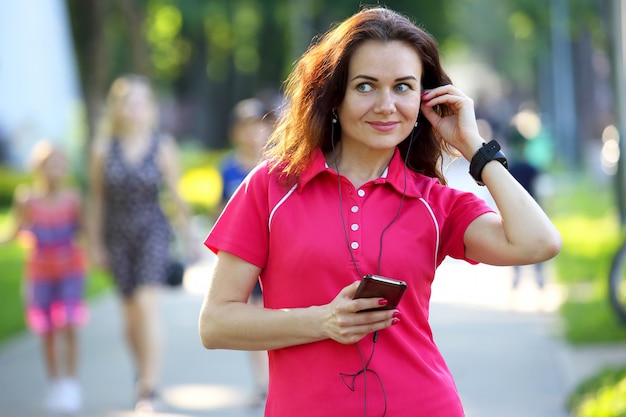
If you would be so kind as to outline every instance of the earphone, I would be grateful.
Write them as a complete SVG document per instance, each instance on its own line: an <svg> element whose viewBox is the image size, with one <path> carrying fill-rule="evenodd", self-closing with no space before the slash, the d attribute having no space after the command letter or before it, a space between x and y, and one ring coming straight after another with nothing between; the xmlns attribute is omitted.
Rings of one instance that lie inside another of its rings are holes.
<svg viewBox="0 0 626 417"><path fill-rule="evenodd" d="M363 368L355 373L348 374L343 372L339 374L343 382L351 391L355 391L355 382L357 377L362 374L363 376L363 417L367 416L367 373L370 372L376 377L382 389L384 402L384 409L382 417L386 417L387 405L386 391L382 379L378 373L369 367L373 357L378 337L378 330L373 335L373 343L371 352L366 362L358 342L355 343ZM360 271L350 244L345 219L343 213L343 202L341 190L341 178L338 165L337 154L335 146L335 126L338 122L337 110L333 108L331 116L331 143L335 168L337 175L338 183L339 208L345 239L352 261L357 272L360 277L364 276ZM378 274L380 274L383 250L383 239L386 232L398 218L401 212L406 193L407 181L407 166L409 154L412 147L415 128L419 125L417 119L409 137L409 143L406 155L404 161L404 181L403 190L398 209L395 215L389 223L381 232L379 248L379 253L377 265ZM348 383L346 377L352 377L351 383Z"/></svg>

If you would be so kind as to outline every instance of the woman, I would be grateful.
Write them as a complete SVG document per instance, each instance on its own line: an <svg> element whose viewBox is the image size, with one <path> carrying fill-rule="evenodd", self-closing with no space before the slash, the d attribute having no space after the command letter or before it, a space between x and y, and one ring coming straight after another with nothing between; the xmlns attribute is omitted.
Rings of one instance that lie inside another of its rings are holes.
<svg viewBox="0 0 626 417"><path fill-rule="evenodd" d="M464 416L453 379L432 337L428 321L430 289L437 267L446 256L496 265L533 263L551 258L560 250L560 236L538 205L509 174L494 142L485 146L477 128L472 101L453 85L441 67L435 40L404 17L386 8L371 8L357 13L320 38L302 57L285 85L289 105L267 147L267 161L258 166L231 200L204 243L218 255L211 285L201 309L199 331L204 347L269 351L270 380L266 410L267 416L342 416L346 415L456 417ZM473 176L488 187L501 213L496 214L476 196L447 187L440 168L442 152L452 146L472 163ZM404 281L409 285L398 309L358 312L387 304L381 297L352 299L364 274L376 274ZM263 286L264 309L245 302L258 276Z"/></svg>
<svg viewBox="0 0 626 417"><path fill-rule="evenodd" d="M187 231L188 211L177 190L179 174L177 146L173 138L158 131L158 106L149 81L141 76L130 75L119 78L111 85L102 129L93 146L93 157L90 164L92 204L91 250L95 263L111 271L122 299L126 338L132 353L137 377L137 409L152 410L156 387L159 358L159 326L157 312L159 291L165 280L170 261L169 251L172 231L160 202L160 188L164 186L175 204L179 224L176 230Z"/></svg>

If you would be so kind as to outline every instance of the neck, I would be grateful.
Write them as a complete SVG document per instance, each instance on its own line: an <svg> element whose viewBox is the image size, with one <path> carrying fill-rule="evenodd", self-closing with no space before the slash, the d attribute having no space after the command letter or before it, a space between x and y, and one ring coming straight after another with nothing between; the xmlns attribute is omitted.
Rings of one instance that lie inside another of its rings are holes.
<svg viewBox="0 0 626 417"><path fill-rule="evenodd" d="M338 173L349 179L356 188L357 188L370 181L380 178L387 167L393 155L394 150L387 151L365 152L355 152L351 150L349 155L342 146L338 146L333 154L332 152L327 155L326 159L328 166L338 171Z"/></svg>
<svg viewBox="0 0 626 417"><path fill-rule="evenodd" d="M260 159L260 154L256 150L245 148L240 148L235 151L236 159L240 162L247 167L252 168L257 165Z"/></svg>
<svg viewBox="0 0 626 417"><path fill-rule="evenodd" d="M36 188L41 195L47 197L52 197L56 196L59 192L61 188L57 182L49 181L40 181L36 186Z"/></svg>
<svg viewBox="0 0 626 417"><path fill-rule="evenodd" d="M152 131L151 127L138 124L132 125L127 125L122 128L118 130L117 136L121 139L129 139L144 138L151 135Z"/></svg>

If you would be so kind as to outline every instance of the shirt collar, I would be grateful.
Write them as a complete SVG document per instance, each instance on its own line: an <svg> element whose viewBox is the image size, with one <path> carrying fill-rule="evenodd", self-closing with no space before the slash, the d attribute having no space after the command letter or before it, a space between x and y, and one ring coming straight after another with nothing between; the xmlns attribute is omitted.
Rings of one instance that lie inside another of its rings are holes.
<svg viewBox="0 0 626 417"><path fill-rule="evenodd" d="M422 175L415 172L406 167L406 190L405 187L405 165L398 149L396 148L391 160L387 167L379 178L373 182L377 184L389 184L400 194L404 194L407 196L418 198L422 197L422 193L419 188L418 183L423 184L423 180L428 179ZM311 181L317 176L325 172L329 172L335 175L335 170L328 166L320 148L316 148L312 156L309 166L304 170L299 179L298 184L298 189L301 190ZM437 179L429 179L435 181Z"/></svg>

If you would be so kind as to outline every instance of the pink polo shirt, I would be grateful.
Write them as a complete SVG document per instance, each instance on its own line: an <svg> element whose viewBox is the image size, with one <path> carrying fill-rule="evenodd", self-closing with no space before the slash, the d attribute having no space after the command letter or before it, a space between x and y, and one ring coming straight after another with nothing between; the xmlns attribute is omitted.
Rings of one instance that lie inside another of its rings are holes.
<svg viewBox="0 0 626 417"><path fill-rule="evenodd" d="M265 415L270 417L343 416L363 416L365 406L367 416L381 416L385 410L387 416L442 417L460 417L464 415L452 376L434 341L428 321L431 286L436 268L446 256L472 261L464 257L463 235L468 225L477 217L492 210L475 195L438 184L437 180L405 169L401 156L396 152L383 176L356 189L346 178L341 177L341 199L336 172L327 166L320 150L295 186L288 187L262 162L247 178L234 195L206 239L205 245L215 252L227 251L261 268L261 279L265 307L272 309L294 308L328 304L343 287L360 278L352 257L363 274L372 273L406 281L408 288L399 306L403 316L399 324L379 332L376 344L369 335L356 345L345 345L329 340L269 351L270 381ZM367 372L360 372L371 356ZM400 214L395 218L401 203Z"/></svg>

